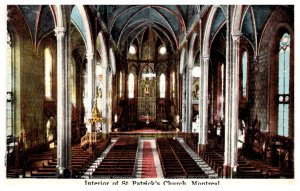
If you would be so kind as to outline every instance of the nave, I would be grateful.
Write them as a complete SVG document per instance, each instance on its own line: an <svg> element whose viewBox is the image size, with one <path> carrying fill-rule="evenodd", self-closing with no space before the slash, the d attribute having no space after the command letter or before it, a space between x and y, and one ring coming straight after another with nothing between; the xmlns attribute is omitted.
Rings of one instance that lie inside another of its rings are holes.
<svg viewBox="0 0 300 191"><path fill-rule="evenodd" d="M173 133L162 135L158 133L154 136L153 131L148 134L147 130L139 132L143 133L131 132L131 135L126 135L112 134L107 137L103 137L91 143L84 141L79 144L72 147L71 163L72 165L72 178L95 179L104 179L119 178L123 179L130 178L184 178L198 178L202 179L219 178L223 178L224 149L221 144L218 144L218 137L209 140L214 143L203 153L199 155L193 143L197 141L197 134L191 134ZM293 168L282 164L279 166L273 166L269 161L258 158L254 159L242 154L238 161L239 165L233 178L294 178ZM54 149L32 154L28 156L28 162L26 168L22 169L11 169L7 171L7 178L57 178L57 157Z"/></svg>

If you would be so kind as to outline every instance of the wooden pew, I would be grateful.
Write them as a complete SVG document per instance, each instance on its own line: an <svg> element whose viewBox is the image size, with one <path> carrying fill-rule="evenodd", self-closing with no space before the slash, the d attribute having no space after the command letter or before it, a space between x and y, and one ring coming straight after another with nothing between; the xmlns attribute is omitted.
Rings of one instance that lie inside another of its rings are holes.
<svg viewBox="0 0 300 191"><path fill-rule="evenodd" d="M7 169L6 176L8 178L21 178L19 177L24 175L24 173L23 169Z"/></svg>
<svg viewBox="0 0 300 191"><path fill-rule="evenodd" d="M102 161L100 164L93 173L93 176L104 176L113 177L118 176L131 177L134 175L136 160L137 151L138 143L138 139L136 138L124 137L120 137L119 139L111 149L110 151Z"/></svg>

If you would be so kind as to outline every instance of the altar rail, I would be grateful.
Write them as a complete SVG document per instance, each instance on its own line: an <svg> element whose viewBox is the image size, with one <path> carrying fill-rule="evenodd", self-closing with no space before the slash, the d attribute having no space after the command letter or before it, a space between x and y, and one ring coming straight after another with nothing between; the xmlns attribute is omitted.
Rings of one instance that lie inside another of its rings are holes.
<svg viewBox="0 0 300 191"><path fill-rule="evenodd" d="M87 144L94 144L98 142L99 140L100 142L101 136L102 134L98 132L93 132L91 133L87 132L86 135L84 135L81 139L81 141L80 146L82 147Z"/></svg>

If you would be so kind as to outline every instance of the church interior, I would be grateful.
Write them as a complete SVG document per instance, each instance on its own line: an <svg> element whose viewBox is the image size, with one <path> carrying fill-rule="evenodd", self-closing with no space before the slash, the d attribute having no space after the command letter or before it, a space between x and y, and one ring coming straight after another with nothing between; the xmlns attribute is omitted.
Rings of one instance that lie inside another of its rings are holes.
<svg viewBox="0 0 300 191"><path fill-rule="evenodd" d="M6 130L5 172L7 178L201 178L238 178L294 179L294 5L7 5Z"/></svg>

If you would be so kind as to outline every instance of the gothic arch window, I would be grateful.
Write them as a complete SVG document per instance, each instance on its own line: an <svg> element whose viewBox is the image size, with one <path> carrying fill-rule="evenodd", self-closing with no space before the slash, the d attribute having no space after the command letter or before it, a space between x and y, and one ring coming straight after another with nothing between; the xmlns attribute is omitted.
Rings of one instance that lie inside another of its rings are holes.
<svg viewBox="0 0 300 191"><path fill-rule="evenodd" d="M7 35L7 105L6 126L7 126L6 133L7 136L11 136L15 133L13 132L14 126L14 114L13 116L14 110L14 99L13 101L14 93L13 95L14 90L13 86L14 82L14 72L13 68L14 64L13 53L13 46L11 33L8 30Z"/></svg>
<svg viewBox="0 0 300 191"><path fill-rule="evenodd" d="M134 74L132 73L130 73L128 77L128 98L130 99L134 98Z"/></svg>
<svg viewBox="0 0 300 191"><path fill-rule="evenodd" d="M278 59L278 97L277 95L278 101L277 99L278 107L278 129L277 131L278 135L284 136L288 136L289 134L289 109L290 91L289 86L290 88L290 40L291 42L290 36L288 33L284 33L280 40L279 44Z"/></svg>
<svg viewBox="0 0 300 191"><path fill-rule="evenodd" d="M224 67L225 69L225 64L223 63L221 63L221 82L220 86L221 84L220 93L220 119L223 120L225 115L224 109L225 109L224 105L225 95L225 71Z"/></svg>
<svg viewBox="0 0 300 191"><path fill-rule="evenodd" d="M172 97L175 98L175 73L173 70L172 75Z"/></svg>
<svg viewBox="0 0 300 191"><path fill-rule="evenodd" d="M165 74L162 73L160 76L159 81L159 87L160 93L159 91L160 98L165 98L165 93L166 89L165 85L166 87L166 81Z"/></svg>
<svg viewBox="0 0 300 191"><path fill-rule="evenodd" d="M49 47L46 47L44 51L44 56L45 72L45 94L46 98L52 98L52 56L51 51Z"/></svg>
<svg viewBox="0 0 300 191"><path fill-rule="evenodd" d="M247 97L247 93L248 77L248 53L245 49L242 53L242 65L241 70L242 68L241 74L242 78L240 79L242 79L241 84L241 94L243 98Z"/></svg>
<svg viewBox="0 0 300 191"><path fill-rule="evenodd" d="M122 87L123 89L122 85L122 81L123 81L122 77L122 73L120 70L119 79L119 96L121 99L122 95Z"/></svg>

